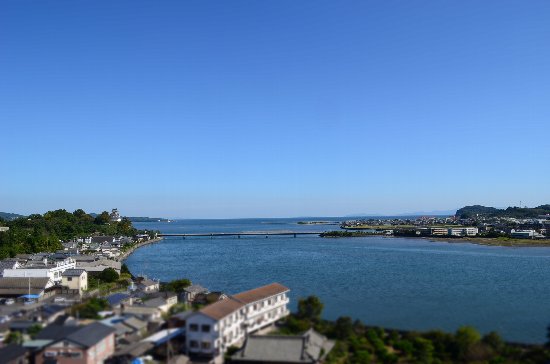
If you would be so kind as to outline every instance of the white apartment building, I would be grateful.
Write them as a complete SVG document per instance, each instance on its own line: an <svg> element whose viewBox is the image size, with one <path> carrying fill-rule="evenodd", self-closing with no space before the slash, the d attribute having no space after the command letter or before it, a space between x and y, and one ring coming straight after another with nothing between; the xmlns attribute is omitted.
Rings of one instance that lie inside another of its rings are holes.
<svg viewBox="0 0 550 364"><path fill-rule="evenodd" d="M75 268L76 264L75 260L69 257L63 260L51 262L46 258L41 261L30 261L20 267L9 269L4 269L3 276L6 277L20 277L43 278L49 278L53 284L60 283L62 280L62 273L66 270Z"/></svg>
<svg viewBox="0 0 550 364"><path fill-rule="evenodd" d="M456 228L449 228L448 231L448 235L455 236L476 236L480 230L476 227L458 227Z"/></svg>
<svg viewBox="0 0 550 364"><path fill-rule="evenodd" d="M289 289L278 283L274 283L234 295L209 305L188 317L186 321L186 346L188 354L197 356L216 357L224 354L228 347L234 345L238 346L243 343L246 335L264 328L289 314L287 307L289 300L288 295Z"/></svg>

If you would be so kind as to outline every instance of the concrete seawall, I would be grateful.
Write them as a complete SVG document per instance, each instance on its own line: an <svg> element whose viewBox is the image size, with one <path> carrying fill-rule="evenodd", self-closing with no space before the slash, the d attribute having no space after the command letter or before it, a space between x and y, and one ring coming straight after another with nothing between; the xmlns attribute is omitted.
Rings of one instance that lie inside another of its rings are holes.
<svg viewBox="0 0 550 364"><path fill-rule="evenodd" d="M157 238L144 241L137 244L124 253L118 257L117 256L117 261L123 262L126 258L136 250L144 246L151 244L157 243L163 240L162 236L161 238Z"/></svg>

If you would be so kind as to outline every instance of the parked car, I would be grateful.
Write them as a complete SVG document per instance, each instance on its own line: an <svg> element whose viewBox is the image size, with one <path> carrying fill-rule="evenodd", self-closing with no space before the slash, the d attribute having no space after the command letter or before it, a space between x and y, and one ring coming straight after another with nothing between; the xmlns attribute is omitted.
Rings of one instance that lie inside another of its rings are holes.
<svg viewBox="0 0 550 364"><path fill-rule="evenodd" d="M15 300L11 298L10 298L6 299L6 300L4 304L7 305L13 305L15 302Z"/></svg>
<svg viewBox="0 0 550 364"><path fill-rule="evenodd" d="M30 305L36 303L36 301L34 300L28 299L30 300L25 300L24 303L24 305Z"/></svg>
<svg viewBox="0 0 550 364"><path fill-rule="evenodd" d="M9 316L5 315L4 316L0 316L0 324L6 323L6 322L10 321L11 318Z"/></svg>
<svg viewBox="0 0 550 364"><path fill-rule="evenodd" d="M52 301L55 303L64 303L66 301L65 297L54 297L56 298Z"/></svg>

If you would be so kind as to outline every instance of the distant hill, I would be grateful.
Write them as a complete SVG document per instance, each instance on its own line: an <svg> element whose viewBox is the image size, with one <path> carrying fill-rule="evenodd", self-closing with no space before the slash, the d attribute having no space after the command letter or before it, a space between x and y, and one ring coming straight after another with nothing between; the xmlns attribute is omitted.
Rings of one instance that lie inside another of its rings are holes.
<svg viewBox="0 0 550 364"><path fill-rule="evenodd" d="M456 216L463 218L470 218L478 216L495 217L529 218L534 218L543 215L550 214L550 203L533 208L509 207L505 209L500 209L492 207L481 206L481 205L466 206L456 211Z"/></svg>
<svg viewBox="0 0 550 364"><path fill-rule="evenodd" d="M26 216L12 213L0 212L0 217L1 219L9 221L14 220L18 218L24 217Z"/></svg>

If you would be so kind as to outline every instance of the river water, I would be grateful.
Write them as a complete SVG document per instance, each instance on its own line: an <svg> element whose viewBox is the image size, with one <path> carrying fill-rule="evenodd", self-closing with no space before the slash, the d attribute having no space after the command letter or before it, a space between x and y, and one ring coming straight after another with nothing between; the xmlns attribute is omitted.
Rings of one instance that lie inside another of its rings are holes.
<svg viewBox="0 0 550 364"><path fill-rule="evenodd" d="M319 296L324 304L324 317L331 320L343 315L360 319L367 324L399 329L417 330L438 329L453 331L464 324L473 325L483 333L495 330L508 340L520 342L541 343L545 341L546 328L550 321L550 248L525 248L493 247L462 243L431 242L423 239L372 237L329 239L315 236L247 237L221 237L167 238L160 243L138 249L125 261L132 272L164 281L179 278L187 278L212 290L219 290L232 294L276 281L291 288L291 309L295 309L297 298L313 294ZM236 220L184 220L167 223L134 223L137 228L159 230L164 233L188 233L266 231L317 231L336 230L338 226L316 225L297 225L297 219L240 219Z"/></svg>

